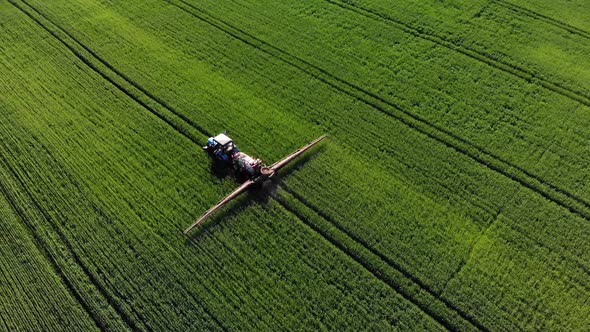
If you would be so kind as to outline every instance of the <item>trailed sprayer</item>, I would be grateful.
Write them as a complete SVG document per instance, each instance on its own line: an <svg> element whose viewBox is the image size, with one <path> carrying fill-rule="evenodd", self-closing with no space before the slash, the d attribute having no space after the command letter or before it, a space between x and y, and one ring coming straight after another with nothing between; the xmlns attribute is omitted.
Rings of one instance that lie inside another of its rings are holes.
<svg viewBox="0 0 590 332"><path fill-rule="evenodd" d="M232 168L238 176L248 179L232 192L215 205L208 210L183 232L186 234L217 210L243 192L250 186L256 183L259 183L274 176L278 170L318 143L326 137L326 135L321 136L315 140L295 151L279 161L267 167L261 160L250 156L241 151L227 135L223 133L208 139L207 143L203 148L210 156Z"/></svg>

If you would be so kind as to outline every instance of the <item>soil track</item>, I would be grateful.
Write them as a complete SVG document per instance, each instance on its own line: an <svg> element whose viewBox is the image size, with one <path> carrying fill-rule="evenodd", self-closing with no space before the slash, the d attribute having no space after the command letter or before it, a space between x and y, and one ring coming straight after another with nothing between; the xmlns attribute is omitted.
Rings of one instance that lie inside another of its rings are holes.
<svg viewBox="0 0 590 332"><path fill-rule="evenodd" d="M413 129L467 156L490 169L507 177L536 192L549 200L590 221L590 203L566 190L548 182L541 178L514 164L513 164L440 126L436 125L365 89L331 74L327 71L291 54L260 39L181 0L185 6L175 4L170 0L166 0L184 11L241 41L296 68L301 71L318 79L336 90L348 95L364 103L372 108L401 122Z"/></svg>
<svg viewBox="0 0 590 332"><path fill-rule="evenodd" d="M455 44L441 36L426 32L422 29L408 24L398 20L388 15L368 8L350 4L335 0L324 0L327 2L343 9L349 10L371 19L383 22L415 36L421 39L427 40L448 49L459 53L504 72L529 82L534 82L546 89L583 104L590 107L590 98L587 91L578 91L546 79L540 76L531 70L496 58L489 54L480 51Z"/></svg>
<svg viewBox="0 0 590 332"><path fill-rule="evenodd" d="M501 0L492 0L492 2L498 5L506 8L518 14L524 15L534 19L538 20L556 27L567 31L573 34L578 35L585 38L590 39L590 33L582 29L578 28L574 26L551 17L541 14L529 9L524 7L507 1Z"/></svg>

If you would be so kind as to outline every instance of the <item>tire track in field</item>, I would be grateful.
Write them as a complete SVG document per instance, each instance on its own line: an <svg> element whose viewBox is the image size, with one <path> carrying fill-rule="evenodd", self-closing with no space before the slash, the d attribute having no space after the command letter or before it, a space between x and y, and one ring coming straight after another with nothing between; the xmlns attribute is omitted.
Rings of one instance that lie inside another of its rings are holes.
<svg viewBox="0 0 590 332"><path fill-rule="evenodd" d="M577 256L567 252L561 247L557 245L550 244L534 236L534 233L527 232L527 230L517 225L507 223L502 225L509 228L520 234L528 240L538 246L554 253L563 261L567 261L575 265L582 270L590 277L590 270L589 263L584 261Z"/></svg>
<svg viewBox="0 0 590 332"><path fill-rule="evenodd" d="M393 268L399 271L406 277L423 289L427 290L430 293L438 297L438 294L429 286L413 275L406 269L402 266L388 257L373 248L370 244L360 237L351 232L342 226L338 222L315 206L302 196L282 183L281 188L319 216L331 224L356 242L360 244L368 250L374 255L377 256Z"/></svg>
<svg viewBox="0 0 590 332"><path fill-rule="evenodd" d="M202 134L209 137L210 133L192 120L159 98L154 95L122 73L92 50L80 42L68 32L60 27L39 11L24 0L19 0L37 15L58 29L59 32L55 31L49 27L22 6L18 5L15 0L7 0L14 6L44 29L62 44L81 61L104 79L113 85L119 90L141 106L176 130L179 133L196 144L200 144L200 141L186 127L179 123L185 122ZM165 109L165 112L162 111L142 100L137 96L142 94L147 96L160 107ZM110 75L91 60L94 58L103 66L114 73ZM66 41L59 33L63 33L66 37L74 41L74 43L82 49L80 50ZM84 55L82 50L87 52L90 56ZM121 78L124 82L120 82Z"/></svg>
<svg viewBox="0 0 590 332"><path fill-rule="evenodd" d="M383 108L380 107L374 103L367 102L366 98L362 98L348 91L324 78L323 76L316 74L307 69L303 66L299 66L295 63L288 61L282 57L278 56L275 54L269 52L264 49L259 49L262 51L272 56L276 57L286 63L293 66L302 71L315 77L325 83L340 91L345 93L369 105L386 114L390 115L406 124L429 137L434 139L466 155L471 157L477 161L480 160L473 158L473 154L466 153L445 141L433 136L426 131L420 130L420 128L406 122L403 118L401 120L398 116L393 115ZM566 208L572 212L579 215L581 214L576 212L575 207L573 208L563 204L559 204L559 200L552 199L552 196L546 194L541 190L535 190L535 186L527 182L521 182L522 180L511 175L504 170L495 168L493 164L482 162L483 165L504 175L520 183L526 187L540 194L544 197ZM367 95L371 96L372 93L362 90L362 89L331 75L320 68L318 68L320 72L340 82L357 89L361 92L363 92ZM260 47L245 40L235 35L219 26L212 24L217 28L248 44L257 48L261 48ZM147 108L146 103L141 101L138 97L130 96L134 100L139 103L143 106ZM178 124L169 122L164 118L157 116L173 127L177 128ZM287 55L295 59L299 58L297 58L275 47L270 45L274 49ZM315 66L305 62L305 60L299 59L302 63L313 69ZM381 100L384 104L390 104L388 103L377 96L372 96L378 100ZM112 79L107 78L105 74L101 72L98 73L109 80L109 82L113 82ZM436 129L438 129L444 133L446 130L442 128L438 128L434 125L430 125ZM88 48L89 47L84 46L85 49L92 51L88 53L92 54L97 54ZM461 139L462 138L454 137L470 145L470 143ZM206 131L200 133L204 134L202 135L210 136ZM120 84L115 84L120 89L124 89ZM161 107L166 107L166 103L160 103ZM85 59L84 63L89 64L90 62L89 60ZM582 210L581 215L587 219L588 219L587 214L585 217ZM406 111L400 108L395 108L405 113ZM266 45L263 41L259 40L262 45ZM205 20L207 23L211 24L213 23ZM94 69L100 71L100 69L92 67ZM61 39L59 40L63 43L66 43ZM138 90L142 90L148 92L143 88ZM475 153L476 158L479 153ZM68 49L72 50L71 45ZM114 68L109 64L108 67ZM195 142L194 138L190 139ZM186 9L182 8L181 9L186 11ZM77 43L81 44L80 42L76 41ZM541 183L543 181L539 179ZM101 60L105 62L105 60Z"/></svg>
<svg viewBox="0 0 590 332"><path fill-rule="evenodd" d="M516 77L520 78L530 83L535 83L548 90L590 107L590 98L587 92L575 90L544 78L530 69L525 68L497 58L490 54L467 47L458 45L442 36L436 35L427 31L420 27L416 27L398 20L387 14L363 7L338 0L323 0L338 7L351 11L368 18L379 21L399 29L416 37L436 44L440 46L464 55L474 60L488 65L494 68Z"/></svg>
<svg viewBox="0 0 590 332"><path fill-rule="evenodd" d="M24 9L11 0L7 0L13 5L22 12L32 19L45 30L57 39L81 60L98 74L116 87L126 95L153 114L158 118L166 123L178 132L196 144L199 144L199 140L188 132L177 123L163 115L157 110L140 99L127 90L120 84L96 67L87 59L68 44L55 33L48 28ZM124 315L124 312L120 312L119 307L110 300L105 289L98 285L95 278L90 272L82 263L79 257L74 253L70 243L66 239L64 234L56 231L56 233L59 233L60 241L64 243L74 258L77 264L82 268L84 272L105 298L109 299L110 306L114 308L120 315ZM204 135L210 136L207 132L191 120L187 118L188 124ZM224 330L226 330L225 326L204 306L203 309L214 321L219 326ZM123 320L130 326L133 331L138 330L135 324L133 324L127 318ZM38 210L43 214L45 219L50 218L46 214L46 212L42 210L37 202L34 202ZM163 107L167 108L165 103L159 101L154 96L154 100ZM198 299L191 295L197 303L202 303L201 299ZM100 210L93 204L93 208L98 212ZM143 88L139 87L138 90L145 91ZM34 199L27 193L30 200ZM180 119L184 120L184 114ZM69 175L68 179L73 180ZM77 184L73 183L78 188ZM151 97L151 93L148 97Z"/></svg>
<svg viewBox="0 0 590 332"><path fill-rule="evenodd" d="M525 232L519 227L507 223L499 225L514 233L510 238L504 236L503 239L509 244L515 246L521 246L526 243L538 250L545 251L545 257L551 257L548 260L543 262L553 268L553 272L559 265L559 263L567 263L568 265L566 272L571 272L573 273L580 272L579 277L571 274L565 274L562 276L567 277L567 281L576 283L588 293L590 293L590 280L587 265L579 261L574 257L570 255L566 255L561 251L559 249L553 248L542 241L536 239L529 235L529 232ZM548 255L547 253L557 255L556 259Z"/></svg>
<svg viewBox="0 0 590 332"><path fill-rule="evenodd" d="M465 259L461 261L460 265L453 272L447 280L444 285L441 289L440 294L444 294L449 284L465 267L469 262L472 256L478 245L483 238L494 226L498 222L502 215L502 213L505 208L519 192L521 188L518 188L508 196L511 198L505 200L504 203L498 209L494 214L491 219L480 232L476 239L475 239L471 245Z"/></svg>
<svg viewBox="0 0 590 332"><path fill-rule="evenodd" d="M513 219L506 217L502 213L507 205L511 202L513 197L518 194L518 190L509 195L511 199L506 200L506 203L499 208L490 221L480 233L480 234L471 247L467 256L470 257L484 235L490 231L502 216L502 217L506 218L506 222L501 224L504 227L508 227L535 244L557 255L561 260L569 262L574 265L583 270L585 273L590 275L590 271L587 266L582 263L577 257L565 254L563 249L558 246L551 246L540 240L534 238L523 228L517 225L511 225ZM468 262L469 259L466 259L447 281L445 286L441 289L441 294L444 293L447 286L460 272Z"/></svg>
<svg viewBox="0 0 590 332"><path fill-rule="evenodd" d="M357 99L366 103L364 100L356 96L346 92L336 86L323 78L321 76L317 76L305 69L293 64L274 54L270 54L270 53L263 49L260 49L264 52L270 55L278 58L284 62L287 62L287 64L293 65L297 68L315 77L325 83L340 91L350 95L356 99ZM165 102L158 102L158 98L152 95L136 83L128 82L129 83L133 85L139 90L143 92L149 97L153 96L152 98L161 106L165 108L167 107ZM119 84L117 84L114 82L104 74L97 68L93 66L91 66L91 68L98 72L102 76L110 82L114 84L117 88L122 89L122 91L128 94L126 90ZM218 26L209 21L205 20L207 24L208 23L211 24L217 28L222 30L226 33L228 33L234 37L248 44L257 48L260 48L257 46L252 44L247 41L240 38ZM76 42L79 44L92 55L95 55L96 53L76 40L68 33L64 30L64 34L65 33L69 36ZM139 98L132 95L129 95L132 99L139 103L146 108L151 111L144 102L140 101ZM103 62L103 64L109 68L117 73L116 69L106 62L105 60L99 59L99 61ZM159 116L158 117L160 118L170 125L176 128L177 124L175 123L171 123L166 119ZM270 45L269 46L292 57L296 59L298 59L298 58L295 57L290 55L283 51ZM92 64L88 60L84 58L83 60L85 64L89 65ZM78 56L80 54L77 52L73 51L73 47L67 47L72 51ZM62 39L58 37L53 33L51 33L63 43L66 44ZM53 24L55 25L55 23L51 22L48 18L44 16L40 13L37 13L42 16ZM347 84L347 85L351 86L353 85L349 83L342 80L340 80L343 83ZM205 131L204 131L200 133L204 134L202 135L211 136ZM122 76L124 80L125 79L124 75L120 74L120 76ZM259 40L263 45L267 44ZM315 67L313 65L309 64L307 64L311 67ZM303 60L299 59L299 60L305 63L305 60ZM333 76L332 77L338 80L340 79ZM364 92L368 94L370 94L369 92L363 91ZM190 139L194 142L196 140L189 138ZM331 76L331 75L326 72L323 73L327 74ZM186 11L186 9L179 7L182 9ZM379 110L379 107L373 107L376 108ZM417 129L412 126L409 126L415 129ZM372 107L374 105L368 104ZM427 136L431 137L432 138L431 136L427 134ZM455 149L460 152L462 151ZM36 11L33 7L32 9ZM251 36L253 38L257 38L252 36ZM361 90L362 91L363 90L359 88L359 90ZM80 56L84 57L81 54ZM178 130L179 131L182 133L182 131ZM480 329L484 329L486 328L482 328ZM324 70L319 69L322 71ZM452 303L449 304L453 305ZM65 45L68 46L70 45ZM447 145L449 144L444 144Z"/></svg>
<svg viewBox="0 0 590 332"><path fill-rule="evenodd" d="M68 251L74 258L77 265L81 267L93 285L97 287L101 293L106 300L111 298L104 294L108 294L106 288L98 284L98 280L94 278L94 274L82 263L79 255L75 254L74 250L66 235L56 226L51 223L51 218L34 199L31 193L25 189L26 194L28 199L33 202L37 210L43 215L45 220L52 225L54 232L60 236L60 242L67 246ZM89 202L89 208L104 220L112 220L100 207L98 207L95 203L88 199L81 186L75 178L65 169L63 164L58 161L48 148L33 136L33 139L38 143L40 148L44 151L46 156L50 159L54 166L52 169L59 172L68 183L72 184L76 191L82 195L85 201ZM177 250L168 245L161 236L152 231L160 239L162 244L170 251L177 255L185 266L191 266L183 256L179 254ZM228 330L214 314L205 306L200 306L203 310L224 332ZM14 178L19 181L19 186L23 186L24 181L19 178L14 168L10 168ZM201 298L196 295L191 293L189 296L198 304L204 303ZM116 286L112 290L120 300L125 296L117 290ZM136 310L132 305L130 309L136 317L142 317L141 313ZM109 303L115 310L120 308L113 298ZM146 325L139 321L142 330L147 330ZM133 331L138 331L137 327L131 326ZM5 163L10 167L7 161L2 158ZM120 309L124 313L124 308ZM135 288L136 292L139 289ZM103 289L98 288L99 286Z"/></svg>
<svg viewBox="0 0 590 332"><path fill-rule="evenodd" d="M77 266L81 268L87 278L98 291L101 295L123 320L133 331L137 331L137 325L143 325L142 328L145 329L144 323L134 321L117 302L114 297L110 296L105 286L102 285L90 270L87 265L83 263L81 256L76 253L74 248L66 235L57 224L52 222L53 218L44 210L34 197L34 195L25 187L26 183L18 173L15 168L11 167L7 160L2 158L6 166L9 170L15 180L23 190L28 200L32 202L34 206L39 212L47 223L50 224L54 234L58 235L60 243L64 244L67 251L74 260ZM89 202L89 206L97 215L106 220L110 219L102 210L87 198L80 185L55 157L47 147L39 141L37 137L31 133L31 137L43 151L53 164L52 170L59 173L65 179L74 187L76 191L82 195L85 201ZM140 313L131 305L130 310L134 313L136 317L142 317ZM115 287L113 291L122 299L123 297Z"/></svg>
<svg viewBox="0 0 590 332"><path fill-rule="evenodd" d="M168 120L162 116L145 103L125 89L122 85L116 82L106 74L96 67L92 62L79 52L77 51L57 34L47 27L41 22L25 12L32 19L68 48L75 55L87 65L101 76L123 92L139 104L153 113L168 124L184 134L185 133L177 128L178 124ZM126 76L116 70L114 67L104 60L99 58L96 53L75 39L71 35L27 3L24 0L23 2L39 15L64 32L69 37L77 43L92 55L97 57L97 59L107 67L127 81L127 80ZM128 81L132 85L165 108L169 107L164 101L160 102L159 99L139 86L138 84ZM200 126L197 128L203 135L210 136L204 129L199 130ZM187 123L191 126L195 126L194 122L188 119ZM400 287L396 285L393 285L394 289L399 289ZM180 116L180 120L185 120L185 116ZM192 137L187 137L192 141L196 143ZM15 6L23 11L25 11L16 4ZM336 243L337 248L343 246L337 243ZM444 318L439 317L440 320L444 322ZM361 265L366 266L366 263L361 263ZM476 326L473 322L472 325Z"/></svg>
<svg viewBox="0 0 590 332"><path fill-rule="evenodd" d="M478 322L472 316L456 307L453 303L443 298L442 295L443 289L437 292L401 265L377 250L362 238L348 230L335 220L308 201L301 195L283 184L281 188L291 195L321 218L335 227L335 228L360 245L389 266L399 272L413 283L441 302L450 309L456 312L462 318L481 330L488 330Z"/></svg>
<svg viewBox="0 0 590 332"><path fill-rule="evenodd" d="M472 316L458 308L452 303L442 297L394 261L374 249L362 239L349 232L320 210L311 205L297 193L282 185L282 189L305 207L335 230L331 231L311 220L299 211L284 199L277 195L273 197L283 208L292 214L338 249L354 260L375 277L384 283L409 302L413 304L430 317L450 331L477 329L483 331L489 331L489 329L480 323ZM419 294L412 290L412 285L416 286L425 293ZM400 276L390 276L388 268L400 274ZM361 247L356 249L350 246L356 246ZM445 311L437 313L437 309ZM460 324L453 320L461 320ZM427 298L420 298L420 295ZM377 265L385 265L380 267Z"/></svg>
<svg viewBox="0 0 590 332"><path fill-rule="evenodd" d="M63 175L65 179L75 187L76 191L82 194L85 200L89 202L93 211L104 220L110 220L113 219L109 216L99 207L95 203L88 199L80 184L74 178L69 172L69 171L65 169L63 164L59 162L47 147L37 140L36 140L46 154L57 167L61 175ZM184 256L183 256L174 248L169 245L157 232L153 231L153 228L149 226L144 227L149 228L156 237L161 240L161 244L164 246L170 251L177 255L185 267L189 267L191 266ZM224 324L205 306L201 306L202 310L224 331L228 331ZM205 303L198 295L192 293L189 295L197 304ZM141 315L132 305L130 307L137 317L141 317ZM120 293L116 287L112 290L117 293L119 298L124 298L123 294ZM134 287L135 292L139 290Z"/></svg>
<svg viewBox="0 0 590 332"><path fill-rule="evenodd" d="M39 212L46 224L50 225L52 232L57 235L60 241L64 246L66 250L74 260L75 264L81 268L84 274L111 308L113 308L123 323L133 331L138 331L138 326L134 320L125 313L122 309L106 291L75 252L70 243L60 229L52 222L52 218L42 209L37 201L27 189L26 185L16 171L4 157L0 156L2 162L9 172L10 177L17 181L20 188L28 201L32 203L35 210ZM43 241L42 237L36 230L34 226L29 223L26 214L19 207L12 197L4 187L0 185L0 188L9 201L11 206L17 214L24 222L33 238L35 244L43 254L64 283L69 291L102 331L108 328L93 312L90 305L84 299L67 277L47 248L49 245Z"/></svg>
<svg viewBox="0 0 590 332"><path fill-rule="evenodd" d="M491 2L510 10L518 14L524 15L531 18L567 31L573 34L578 35L585 38L590 39L590 33L580 28L574 26L567 23L548 16L534 11L523 6L515 4L511 2L503 0L491 0Z"/></svg>
<svg viewBox="0 0 590 332"><path fill-rule="evenodd" d="M32 238L34 245L37 250L49 264L54 272L59 278L69 294L82 308L100 330L105 331L107 327L93 312L90 305L85 301L82 295L78 292L47 248L49 246L42 238L30 223L23 210L19 206L2 183L0 181L0 193L4 196L14 212L26 227L27 232ZM2 159L2 164L6 165L6 161L3 156L0 155Z"/></svg>
<svg viewBox="0 0 590 332"><path fill-rule="evenodd" d="M590 203L566 190L548 182L524 169L505 160L464 139L444 128L430 122L373 93L333 75L323 69L265 42L254 36L210 15L182 0L178 0L193 10L174 3L170 0L165 1L229 35L319 80L337 90L352 97L393 118L436 141L461 153L492 170L503 175L536 192L547 199L590 221ZM82 61L128 96L189 139L199 145L198 139L188 133L186 127L178 123L179 119L197 129L199 133L207 137L212 136L209 132L126 76L88 47L80 42L25 1L21 0L39 15L59 29L87 52L131 86L127 88L105 73L82 54L57 34L31 15L27 14L62 43ZM165 115L136 96L138 90L178 119L171 120ZM207 19L196 13L193 9L211 18ZM137 90L133 94L133 87ZM220 22L215 23L211 19Z"/></svg>
<svg viewBox="0 0 590 332"><path fill-rule="evenodd" d="M540 177L488 151L442 127L408 111L388 100L363 88L338 77L321 68L291 54L256 37L182 0L177 0L184 5L177 4L171 0L163 0L246 44L259 50L317 79L342 93L346 94L378 111L399 121L418 132L470 158L495 172L500 174L514 181L573 213L585 219L590 221L590 203L578 196L568 191L546 181Z"/></svg>

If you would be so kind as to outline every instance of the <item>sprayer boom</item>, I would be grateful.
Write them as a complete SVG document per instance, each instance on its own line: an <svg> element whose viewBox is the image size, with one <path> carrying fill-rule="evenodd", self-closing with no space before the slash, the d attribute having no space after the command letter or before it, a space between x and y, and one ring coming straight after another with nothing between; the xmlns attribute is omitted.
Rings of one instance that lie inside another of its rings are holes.
<svg viewBox="0 0 590 332"><path fill-rule="evenodd" d="M263 166L257 168L252 172L252 177L241 185L215 205L209 209L190 226L182 233L186 234L212 214L245 191L247 188L256 183L261 182L273 176L280 169L324 139L327 135L323 135L292 153L269 167ZM208 145L203 148L219 158L223 159L226 154L221 154L219 146L225 149L222 151L228 151L238 148L233 145L233 141L224 135L221 134L208 140ZM232 154L236 158L246 158L240 156L244 153L238 151ZM261 162L256 159L251 159L259 163ZM222 138L226 141L220 142ZM248 159L250 157L244 154ZM258 164L253 165L258 167ZM242 159L235 159L239 161Z"/></svg>

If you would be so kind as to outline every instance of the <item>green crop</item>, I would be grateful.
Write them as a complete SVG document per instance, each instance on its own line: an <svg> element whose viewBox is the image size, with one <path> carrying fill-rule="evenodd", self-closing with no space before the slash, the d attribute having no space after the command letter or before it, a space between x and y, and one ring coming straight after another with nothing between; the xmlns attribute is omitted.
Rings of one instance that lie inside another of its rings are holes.
<svg viewBox="0 0 590 332"><path fill-rule="evenodd" d="M589 149L590 100L587 51L590 47L583 25L548 12L547 3L536 7L526 1L340 1L208 1L178 0L120 1L11 0L0 4L0 212L6 238L19 243L0 247L3 261L0 306L5 329L218 330L581 330L589 325L590 232ZM281 172L280 178L239 198L186 238L179 232L238 184L229 177L217 177L200 146L209 136L225 130L246 152L271 163L324 132L330 140Z"/></svg>

